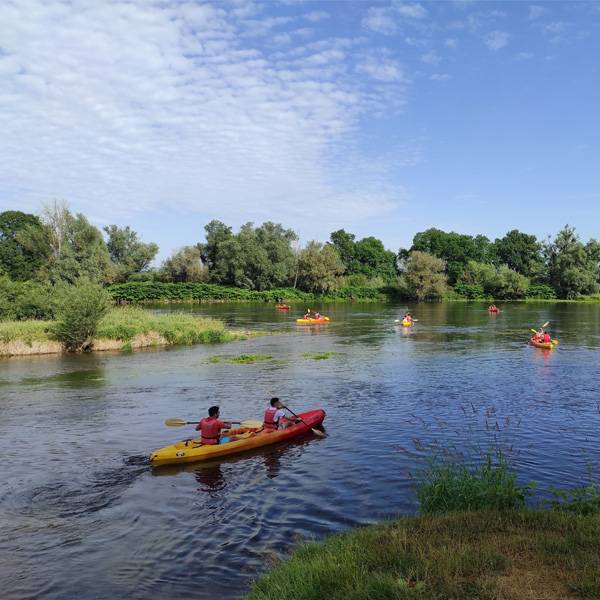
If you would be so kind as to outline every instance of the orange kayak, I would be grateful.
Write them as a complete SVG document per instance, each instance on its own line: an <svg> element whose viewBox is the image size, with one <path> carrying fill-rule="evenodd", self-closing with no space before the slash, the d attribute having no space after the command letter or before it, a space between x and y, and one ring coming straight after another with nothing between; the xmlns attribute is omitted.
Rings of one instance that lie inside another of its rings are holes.
<svg viewBox="0 0 600 600"><path fill-rule="evenodd" d="M327 323L330 321L329 317L321 317L323 318L315 319L311 318L307 319L301 318L295 320L299 324L320 324Z"/></svg>
<svg viewBox="0 0 600 600"><path fill-rule="evenodd" d="M290 310L291 307L288 305L276 305L275 308L277 310L283 310L285 311Z"/></svg>

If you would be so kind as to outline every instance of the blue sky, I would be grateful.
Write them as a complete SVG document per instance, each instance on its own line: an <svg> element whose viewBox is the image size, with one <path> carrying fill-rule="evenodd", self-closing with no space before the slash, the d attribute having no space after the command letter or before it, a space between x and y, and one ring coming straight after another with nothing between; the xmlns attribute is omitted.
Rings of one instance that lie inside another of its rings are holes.
<svg viewBox="0 0 600 600"><path fill-rule="evenodd" d="M272 220L297 230L303 241L325 238L340 226L361 236L376 235L392 249L408 245L416 232L432 226L497 238L513 227L545 237L570 222L584 238L600 237L600 2L258 2L239 0L219 3L130 1L97 3L29 0L3 1L0 12L0 208L39 212L43 204L59 198L100 226L111 223L130 224L146 239L159 242L162 258L178 247L201 240L205 223L216 217L236 227L244 222Z"/></svg>

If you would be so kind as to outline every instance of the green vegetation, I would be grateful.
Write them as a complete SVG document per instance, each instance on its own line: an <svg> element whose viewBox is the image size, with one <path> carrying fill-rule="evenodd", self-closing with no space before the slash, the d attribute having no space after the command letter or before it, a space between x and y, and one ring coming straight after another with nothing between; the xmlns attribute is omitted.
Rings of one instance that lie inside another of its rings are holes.
<svg viewBox="0 0 600 600"><path fill-rule="evenodd" d="M524 502L532 486L520 486L501 455L494 461L488 456L483 464L469 467L459 463L430 464L418 487L422 516L403 518L329 537L324 542L303 544L295 551L291 558L255 583L248 597L252 600L309 600L323 598L346 600L378 599L407 600L533 600L539 598L554 600L600 597L600 489L593 481L587 486L574 490L555 490L550 510L526 510Z"/></svg>
<svg viewBox="0 0 600 600"><path fill-rule="evenodd" d="M335 356L339 356L340 352L330 351L328 352L304 352L302 356L316 360L326 360Z"/></svg>
<svg viewBox="0 0 600 600"><path fill-rule="evenodd" d="M336 535L319 544L311 543L300 546L288 561L257 582L248 596L249 600L308 600L326 598L333 600L383 599L388 600L531 600L538 599L555 600L598 598L600 594L600 515L578 516L557 512L520 510L498 511L489 510L405 518Z"/></svg>
<svg viewBox="0 0 600 600"><path fill-rule="evenodd" d="M455 462L448 462L441 464L432 464L424 474L423 479L418 489L418 496L422 514L439 513L454 511L468 511L486 509L503 510L523 508L530 487L522 487L517 482L515 473L511 472L505 459L500 455L495 462L489 454L481 465L470 466Z"/></svg>
<svg viewBox="0 0 600 600"><path fill-rule="evenodd" d="M233 364L250 364L258 361L262 361L271 360L273 357L270 355L241 354L241 355L229 359L229 362Z"/></svg>
<svg viewBox="0 0 600 600"><path fill-rule="evenodd" d="M16 341L21 341L29 346L34 342L45 342L50 341L49 331L53 323L52 321L32 320L30 321L0 321L0 342L4 343L8 343Z"/></svg>
<svg viewBox="0 0 600 600"><path fill-rule="evenodd" d="M582 243L574 229L566 225L554 239L541 242L535 236L514 230L493 242L483 235L474 236L432 228L415 234L410 248L392 252L378 239L371 236L360 239L342 229L332 232L328 242L309 241L301 248L296 232L273 222L243 224L238 231L216 219L204 226L204 241L178 249L157 268L150 267L158 251L157 244L142 242L133 228L110 225L99 231L81 214L72 214L66 206L55 203L45 208L39 216L13 211L0 212L0 319L52 318L52 303L43 297L53 294L53 286L76 283L80 278L107 286L116 302L176 301L299 300L379 300L394 296L421 301L448 298L512 300L527 299L573 299L600 294L600 243L593 239ZM19 312L12 304L5 280L13 283L24 282L31 284L24 294L33 298L32 306Z"/></svg>
<svg viewBox="0 0 600 600"><path fill-rule="evenodd" d="M55 314L57 319L51 329L52 337L61 342L67 351L74 351L90 349L97 332L100 321L108 311L110 307L110 295L100 285L82 279L72 286L61 286L57 289Z"/></svg>

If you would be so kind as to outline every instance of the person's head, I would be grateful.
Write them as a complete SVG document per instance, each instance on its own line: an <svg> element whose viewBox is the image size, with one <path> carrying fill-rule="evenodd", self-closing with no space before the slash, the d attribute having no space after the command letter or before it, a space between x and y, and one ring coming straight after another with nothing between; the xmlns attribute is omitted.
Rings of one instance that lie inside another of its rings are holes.
<svg viewBox="0 0 600 600"><path fill-rule="evenodd" d="M274 397L270 399L270 403L271 407L281 408L281 403L279 398L275 397Z"/></svg>
<svg viewBox="0 0 600 600"><path fill-rule="evenodd" d="M211 406L208 410L209 417L211 417L215 418L219 416L219 406Z"/></svg>

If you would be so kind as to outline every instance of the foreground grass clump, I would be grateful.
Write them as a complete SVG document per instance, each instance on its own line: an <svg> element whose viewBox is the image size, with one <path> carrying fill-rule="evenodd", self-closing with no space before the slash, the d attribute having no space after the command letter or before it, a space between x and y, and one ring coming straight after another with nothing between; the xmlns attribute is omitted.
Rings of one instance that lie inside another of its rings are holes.
<svg viewBox="0 0 600 600"><path fill-rule="evenodd" d="M512 472L503 457L499 455L494 461L489 454L481 465L469 466L462 463L450 462L437 465L433 463L425 473L417 493L422 513L426 514L443 512L487 509L502 510L515 509L524 507L526 498L532 486L522 486L518 484L516 474Z"/></svg>
<svg viewBox="0 0 600 600"><path fill-rule="evenodd" d="M421 600L531 600L535 599L556 600L600 597L600 515L579 516L558 512L518 510L467 512L404 518L330 537L323 543L303 544L287 562L255 584L249 595L250 600L306 600L326 598L332 600L394 599Z"/></svg>
<svg viewBox="0 0 600 600"><path fill-rule="evenodd" d="M264 361L273 359L271 355L255 355L243 354L236 357L229 359L229 362L235 364L250 364L259 361Z"/></svg>
<svg viewBox="0 0 600 600"><path fill-rule="evenodd" d="M128 341L139 335L147 335L151 333L157 333L166 339L170 344L216 343L235 339L235 335L226 331L223 323L212 319L196 317L190 314L180 313L160 314L137 308L121 308L113 309L101 320L96 337Z"/></svg>

